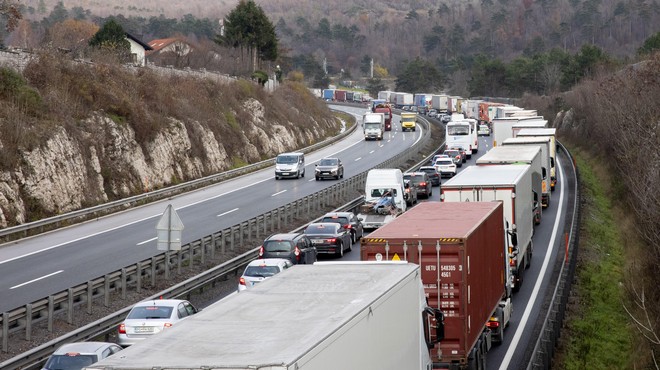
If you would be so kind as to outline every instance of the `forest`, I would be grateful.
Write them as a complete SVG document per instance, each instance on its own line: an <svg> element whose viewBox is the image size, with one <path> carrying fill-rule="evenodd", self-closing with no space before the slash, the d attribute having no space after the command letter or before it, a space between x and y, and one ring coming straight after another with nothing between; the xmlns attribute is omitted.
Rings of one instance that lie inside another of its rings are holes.
<svg viewBox="0 0 660 370"><path fill-rule="evenodd" d="M520 96L525 92L543 94L567 89L586 74L593 74L635 60L642 44L660 30L660 5L657 0L482 0L478 1L436 0L376 1L372 0L339 1L257 0L276 29L280 57L276 64L281 66L285 74L295 69L303 72L309 85L322 88L330 81L357 81L364 86L366 77L371 77L371 60L374 64L374 74L386 87L409 91L444 91L467 96ZM5 44L26 48L35 48L53 39L52 27L68 19L100 25L112 16L128 31L143 38L145 42L155 39L179 36L208 48L213 48L213 39L221 32L223 20L235 5L236 1L205 2L194 0L183 2L146 1L137 6L132 2L117 0L107 2L83 1L26 0L19 2L24 16L15 32L1 35ZM431 78L422 86L407 84L407 78L396 80L419 64L430 67ZM234 65L226 73L239 74Z"/></svg>

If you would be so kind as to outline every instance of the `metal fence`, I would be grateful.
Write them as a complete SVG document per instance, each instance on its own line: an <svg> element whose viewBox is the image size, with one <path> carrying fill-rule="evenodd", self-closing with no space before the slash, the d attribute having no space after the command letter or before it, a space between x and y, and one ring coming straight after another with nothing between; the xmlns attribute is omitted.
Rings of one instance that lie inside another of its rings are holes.
<svg viewBox="0 0 660 370"><path fill-rule="evenodd" d="M564 317L574 275L577 258L579 241L579 230L581 218L579 183L579 173L574 161L568 150L560 143L557 145L564 151L571 161L572 167L575 174L575 197L572 205L573 213L567 243L567 254L562 263L557 283L539 336L536 343L529 364L528 362L527 370L546 369L552 368L552 361L563 323Z"/></svg>
<svg viewBox="0 0 660 370"><path fill-rule="evenodd" d="M107 306L112 292L118 291L124 298L128 289L135 289L139 293L144 282L149 280L152 286L158 276L166 277L175 268L178 274L186 265L191 266L197 261L204 264L205 258L213 258L217 252L224 253L228 247L231 251L249 237L258 238L277 231L294 219L313 219L321 216L324 208L336 203L352 191L363 190L368 170L310 195L182 246L181 250L162 253L151 258L113 272L2 314L2 350L7 351L10 334L23 332L26 340L31 340L33 325L45 321L51 331L55 315L65 315L69 324L80 307L85 307L87 312L91 312L92 305L100 302ZM9 369L29 367L42 361L63 343L85 340L101 336L114 329L130 310L130 306L120 311L0 364L0 368ZM172 298L184 296L241 269L258 255L258 247L203 273L158 294L151 298L159 297ZM399 168L417 157L420 148L426 146L431 137L429 121L421 120L426 129L418 142L398 155L378 164L373 168ZM344 206L356 208L363 201L361 197ZM415 164L414 168L429 160L428 156Z"/></svg>

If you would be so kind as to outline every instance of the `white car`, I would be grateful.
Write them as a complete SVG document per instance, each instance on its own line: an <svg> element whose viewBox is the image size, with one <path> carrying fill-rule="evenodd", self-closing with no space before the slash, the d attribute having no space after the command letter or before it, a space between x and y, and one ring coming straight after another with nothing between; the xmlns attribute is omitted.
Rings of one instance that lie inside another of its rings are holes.
<svg viewBox="0 0 660 370"><path fill-rule="evenodd" d="M172 326L176 323L198 312L198 310L189 302L185 300L173 299L160 299L140 302L133 306L126 318L119 326L117 343L123 347L127 347L161 332Z"/></svg>
<svg viewBox="0 0 660 370"><path fill-rule="evenodd" d="M456 175L457 167L452 158L438 158L434 164L434 166L439 173L443 176L447 176L452 177Z"/></svg>
<svg viewBox="0 0 660 370"><path fill-rule="evenodd" d="M80 370L112 355L122 350L122 347L114 343L106 342L95 342L80 342L68 343L61 346L49 357L42 370Z"/></svg>
<svg viewBox="0 0 660 370"><path fill-rule="evenodd" d="M477 135L480 136L490 136L490 129L488 125L485 125L483 124L478 126Z"/></svg>
<svg viewBox="0 0 660 370"><path fill-rule="evenodd" d="M267 258L265 259L258 259L251 262L247 265L243 274L239 279L238 288L238 292L248 289L261 282L289 268L293 265L291 261L287 259L277 258Z"/></svg>

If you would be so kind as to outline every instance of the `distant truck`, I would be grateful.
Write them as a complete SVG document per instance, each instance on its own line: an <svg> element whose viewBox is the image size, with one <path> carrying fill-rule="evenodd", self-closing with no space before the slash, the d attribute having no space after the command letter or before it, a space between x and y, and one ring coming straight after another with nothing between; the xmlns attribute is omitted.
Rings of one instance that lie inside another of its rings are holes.
<svg viewBox="0 0 660 370"><path fill-rule="evenodd" d="M397 169L373 169L368 172L365 184L365 202L361 207L359 212L357 218L361 220L364 229L376 229L392 221L401 214L407 210L407 206L405 198L405 186L401 170Z"/></svg>
<svg viewBox="0 0 660 370"><path fill-rule="evenodd" d="M492 342L502 342L512 313L511 288L506 247L504 241L505 231L503 219L504 205L500 202L469 202L455 203L425 202L416 206L389 224L361 239L361 261L383 260L392 261L403 260L420 265L421 277L429 306L440 311L444 318L444 336L431 350L431 358L435 368L464 369L482 369Z"/></svg>
<svg viewBox="0 0 660 370"><path fill-rule="evenodd" d="M431 102L431 106L439 112L446 113L448 112L448 96L446 95L432 95Z"/></svg>
<svg viewBox="0 0 660 370"><path fill-rule="evenodd" d="M404 93L399 92L395 93L395 103L396 107L401 108L407 106L409 107L414 105L414 98L413 94L409 93Z"/></svg>
<svg viewBox="0 0 660 370"><path fill-rule="evenodd" d="M550 138L546 137L516 137L507 139L501 144L504 146L512 145L517 146L523 145L535 147L538 146L541 150L541 158L543 183L542 192L542 205L545 209L549 206L551 198L551 193L552 183L550 174L550 170L552 166L552 161L550 155Z"/></svg>
<svg viewBox="0 0 660 370"><path fill-rule="evenodd" d="M402 131L406 131L410 130L412 131L416 131L416 127L417 113L413 112L403 112L400 114L401 118L401 127Z"/></svg>
<svg viewBox="0 0 660 370"><path fill-rule="evenodd" d="M323 99L327 101L334 101L335 99L335 90L333 89L324 89L323 92Z"/></svg>
<svg viewBox="0 0 660 370"><path fill-rule="evenodd" d="M385 119L385 131L391 131L392 129L392 111L389 105L390 104L383 103L379 103L381 104L374 105L372 111L376 113L381 113L384 115Z"/></svg>
<svg viewBox="0 0 660 370"><path fill-rule="evenodd" d="M435 345L442 336L442 316L439 310L428 307L422 284L422 272L417 264L393 263L328 262L311 265L297 265L262 282L251 289L226 297L156 336L123 350L119 355L111 356L87 367L88 370L215 369L252 370L281 370L374 369L399 370L403 369L428 370L432 367L429 349Z"/></svg>
<svg viewBox="0 0 660 370"><path fill-rule="evenodd" d="M546 137L550 139L550 146L551 168L551 190L554 191L557 183L556 170L557 161L556 156L556 128L529 128L527 129L523 129L518 132L516 137Z"/></svg>
<svg viewBox="0 0 660 370"><path fill-rule="evenodd" d="M507 232L506 242L507 246L514 291L519 290L524 280L524 273L531 263L533 248L532 242L533 228L533 203L531 165L502 165L500 166L470 166L442 185L441 198L442 202L481 202L502 201L504 205L505 228Z"/></svg>
<svg viewBox="0 0 660 370"><path fill-rule="evenodd" d="M543 119L539 119L535 120L528 120L520 121L512 126L512 134L514 138L516 137L518 132L523 129L530 128L546 128L547 126L547 120Z"/></svg>
<svg viewBox="0 0 660 370"><path fill-rule="evenodd" d="M542 212L541 208L543 198L549 197L550 191L550 187L546 187L543 174L541 148L538 146L516 146L510 145L504 146L502 145L497 147L492 148L476 161L477 166L492 165L526 164L531 166L532 188L534 202L533 207L534 220L535 224L540 224L542 217Z"/></svg>
<svg viewBox="0 0 660 370"><path fill-rule="evenodd" d="M543 121L543 117L536 116L532 117L514 117L496 118L492 120L493 146L501 145L502 142L508 138L514 137L513 134L513 126L516 125L523 124L526 122L535 121L533 122Z"/></svg>
<svg viewBox="0 0 660 370"><path fill-rule="evenodd" d="M365 140L382 140L384 135L385 127L385 117L383 113L365 113L363 116L363 131Z"/></svg>
<svg viewBox="0 0 660 370"><path fill-rule="evenodd" d="M335 90L335 100L339 102L344 102L346 101L347 91L343 90Z"/></svg>
<svg viewBox="0 0 660 370"><path fill-rule="evenodd" d="M479 103L479 115L478 119L480 124L488 124L490 128L491 120L495 117L496 107L505 105L504 104L492 102L485 102L483 101Z"/></svg>

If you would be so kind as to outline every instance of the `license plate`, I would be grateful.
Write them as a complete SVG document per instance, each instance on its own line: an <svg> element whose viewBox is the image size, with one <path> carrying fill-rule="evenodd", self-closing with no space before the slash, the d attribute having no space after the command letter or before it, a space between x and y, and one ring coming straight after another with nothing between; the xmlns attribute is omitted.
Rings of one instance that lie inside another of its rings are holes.
<svg viewBox="0 0 660 370"><path fill-rule="evenodd" d="M289 173L287 172L283 172L282 175L289 175Z"/></svg>
<svg viewBox="0 0 660 370"><path fill-rule="evenodd" d="M154 330L154 328L152 327L135 327L134 330L135 333L152 333Z"/></svg>
<svg viewBox="0 0 660 370"><path fill-rule="evenodd" d="M323 240L312 239L312 244L322 244L323 242Z"/></svg>

